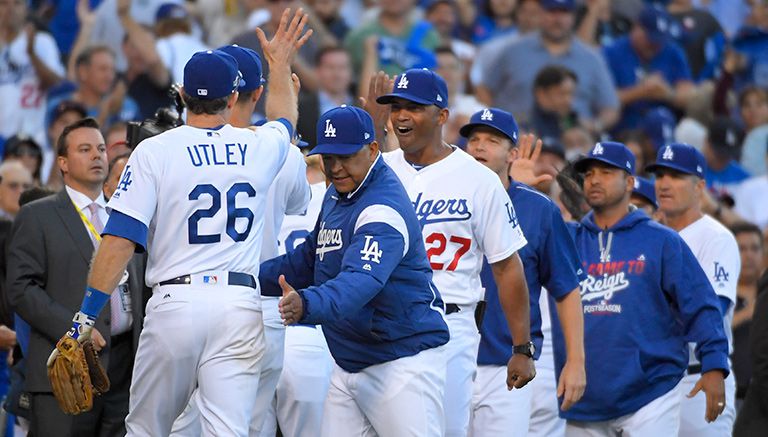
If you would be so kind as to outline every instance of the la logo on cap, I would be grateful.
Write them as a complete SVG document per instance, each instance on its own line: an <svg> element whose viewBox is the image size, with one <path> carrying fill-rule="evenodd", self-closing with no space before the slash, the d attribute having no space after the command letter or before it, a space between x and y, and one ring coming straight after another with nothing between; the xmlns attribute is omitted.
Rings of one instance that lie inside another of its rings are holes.
<svg viewBox="0 0 768 437"><path fill-rule="evenodd" d="M604 152L604 150L601 144L599 143L597 143L594 148L592 152L593 155L602 155Z"/></svg>
<svg viewBox="0 0 768 437"><path fill-rule="evenodd" d="M493 119L493 113L488 109L484 109L482 114L481 116L481 120L490 121L494 120Z"/></svg>
<svg viewBox="0 0 768 437"><path fill-rule="evenodd" d="M336 137L336 129L332 124L330 119L326 119L326 124L324 134L325 138Z"/></svg>
<svg viewBox="0 0 768 437"><path fill-rule="evenodd" d="M208 92L207 89L197 89L197 94L200 96L207 96Z"/></svg>
<svg viewBox="0 0 768 437"><path fill-rule="evenodd" d="M674 159L674 155L673 151L670 146L666 146L665 150L662 156L662 159L667 160L672 160Z"/></svg>
<svg viewBox="0 0 768 437"><path fill-rule="evenodd" d="M405 74L403 74L398 82L397 87L399 89L407 89L409 83Z"/></svg>

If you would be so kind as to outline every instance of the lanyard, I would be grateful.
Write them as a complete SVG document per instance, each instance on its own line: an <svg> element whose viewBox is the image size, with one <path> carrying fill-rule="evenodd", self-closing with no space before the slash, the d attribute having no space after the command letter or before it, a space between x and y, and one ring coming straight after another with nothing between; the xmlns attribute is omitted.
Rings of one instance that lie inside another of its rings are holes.
<svg viewBox="0 0 768 437"><path fill-rule="evenodd" d="M95 227L78 206L72 200L72 203L79 215L82 221L88 229L98 244L102 239L101 235L98 232Z"/></svg>

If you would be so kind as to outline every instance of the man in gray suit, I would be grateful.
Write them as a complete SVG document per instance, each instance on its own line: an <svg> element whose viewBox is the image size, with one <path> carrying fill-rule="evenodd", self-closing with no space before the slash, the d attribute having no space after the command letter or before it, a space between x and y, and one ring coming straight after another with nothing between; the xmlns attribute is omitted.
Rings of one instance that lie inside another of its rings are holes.
<svg viewBox="0 0 768 437"><path fill-rule="evenodd" d="M100 240L100 231L107 219L106 204L102 188L108 174L106 151L103 137L94 119L83 119L65 128L57 144L57 164L62 172L65 188L60 193L31 203L22 208L15 221L8 255L7 291L11 306L31 327L25 388L31 395L30 434L34 436L109 436L125 434L124 421L127 411L131 369L144 309L143 265L140 258L129 266L123 282L110 304L110 311L97 320L93 339L107 367L112 384L111 391L95 400L93 411L76 416L67 416L60 409L54 397L47 377L46 360L61 333L71 327L71 313L79 309L92 255Z"/></svg>

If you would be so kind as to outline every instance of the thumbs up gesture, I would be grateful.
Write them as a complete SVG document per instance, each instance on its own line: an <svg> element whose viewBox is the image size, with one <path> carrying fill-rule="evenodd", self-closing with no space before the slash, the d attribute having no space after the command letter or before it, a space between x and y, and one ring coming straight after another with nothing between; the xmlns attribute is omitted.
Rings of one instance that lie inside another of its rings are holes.
<svg viewBox="0 0 768 437"><path fill-rule="evenodd" d="M284 325L288 325L298 323L301 319L303 315L303 301L301 297L291 285L286 282L284 275L280 275L279 280L283 295L279 303L279 309Z"/></svg>

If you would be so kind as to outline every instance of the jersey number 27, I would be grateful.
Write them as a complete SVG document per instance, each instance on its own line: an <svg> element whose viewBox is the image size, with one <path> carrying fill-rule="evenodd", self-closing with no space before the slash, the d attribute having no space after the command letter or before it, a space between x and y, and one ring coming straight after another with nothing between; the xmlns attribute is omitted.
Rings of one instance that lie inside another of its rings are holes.
<svg viewBox="0 0 768 437"><path fill-rule="evenodd" d="M241 182L233 185L226 193L225 197L227 216L226 234L234 241L238 242L246 240L253 224L254 214L249 208L238 208L235 204L238 193L244 193L249 197L254 197L256 193L254 188L249 183ZM212 204L210 208L196 210L188 219L188 238L189 244L204 244L221 242L221 234L198 234L198 222L202 219L213 217L221 209L222 203L221 192L211 184L198 184L189 194L189 200L197 200L204 195L211 196ZM234 224L239 217L248 220L244 231L238 232Z"/></svg>

